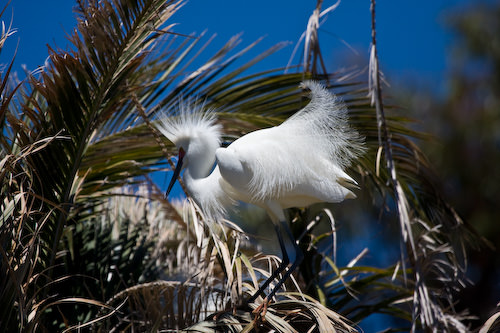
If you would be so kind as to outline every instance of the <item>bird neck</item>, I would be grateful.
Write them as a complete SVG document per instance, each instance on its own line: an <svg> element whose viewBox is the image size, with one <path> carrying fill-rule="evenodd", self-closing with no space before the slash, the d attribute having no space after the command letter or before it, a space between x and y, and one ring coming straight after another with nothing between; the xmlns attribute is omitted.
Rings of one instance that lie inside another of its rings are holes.
<svg viewBox="0 0 500 333"><path fill-rule="evenodd" d="M201 195L205 193L210 193L212 187L214 187L215 183L213 175L208 174L208 171L204 176L200 176L199 172L194 174L191 168L185 169L184 176L183 176L188 192L196 199L200 198Z"/></svg>
<svg viewBox="0 0 500 333"><path fill-rule="evenodd" d="M189 165L185 171L185 176L189 177L194 180L201 179L205 178L210 175L214 167L215 161L215 153L211 153L206 151L199 154L193 155L189 157Z"/></svg>
<svg viewBox="0 0 500 333"><path fill-rule="evenodd" d="M188 191L197 202L205 193L210 193L210 189L214 186L210 176L215 162L215 152L213 152L209 149L196 149L190 152L189 159L189 164L185 170L183 177Z"/></svg>
<svg viewBox="0 0 500 333"><path fill-rule="evenodd" d="M201 208L202 211L209 220L217 221L226 214L225 207L231 204L230 200L231 200L221 187L220 180L221 178L218 166L208 176L201 178L193 178L189 169L186 169L184 175L184 179L187 191L195 201Z"/></svg>

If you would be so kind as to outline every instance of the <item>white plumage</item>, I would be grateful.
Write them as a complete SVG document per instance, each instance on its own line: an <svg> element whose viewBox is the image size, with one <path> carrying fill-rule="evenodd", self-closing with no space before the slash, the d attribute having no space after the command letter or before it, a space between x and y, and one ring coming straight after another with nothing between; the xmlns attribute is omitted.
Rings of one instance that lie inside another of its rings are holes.
<svg viewBox="0 0 500 333"><path fill-rule="evenodd" d="M180 104L177 116L165 116L160 118L158 128L178 149L182 148L186 152L183 160L185 184L189 193L209 217L218 220L225 212L227 206L238 200L258 205L266 209L274 220L284 220L282 210L291 207L303 207L319 202L339 202L356 196L351 190L357 183L343 171L361 151L361 141L357 132L349 126L346 107L340 100L318 83L309 80L302 85L311 90L311 101L306 107L278 126L252 132L236 140L226 148L220 148L222 127L216 123L215 110L203 110L203 106L198 105Z"/></svg>
<svg viewBox="0 0 500 333"><path fill-rule="evenodd" d="M216 123L215 110L203 110L203 106L180 103L177 116L163 115L158 123L158 128L179 150L179 160L172 180L167 191L167 195L183 167L185 184L189 193L210 219L219 220L226 212L226 207L240 201L254 204L265 209L277 227L279 233L282 227L278 222L285 221L284 209L291 207L302 207L321 202L340 202L347 198L355 198L354 194L351 190L356 187L356 183L344 170L362 150L362 141L356 131L349 126L346 107L338 98L317 82L306 81L301 86L311 90L311 101L307 106L278 126L252 132L238 139L225 148L220 147L222 126ZM285 247L279 234L282 251L286 257Z"/></svg>

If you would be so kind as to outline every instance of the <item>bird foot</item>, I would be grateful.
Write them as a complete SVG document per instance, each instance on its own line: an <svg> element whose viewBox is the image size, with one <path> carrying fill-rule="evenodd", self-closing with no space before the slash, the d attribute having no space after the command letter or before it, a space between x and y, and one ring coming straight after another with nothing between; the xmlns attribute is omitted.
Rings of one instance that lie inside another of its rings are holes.
<svg viewBox="0 0 500 333"><path fill-rule="evenodd" d="M268 305L270 301L267 297L265 297L262 304L252 311L253 312L251 313L255 315L254 319L254 323L256 323L258 319L259 320L265 321L265 316L267 312Z"/></svg>

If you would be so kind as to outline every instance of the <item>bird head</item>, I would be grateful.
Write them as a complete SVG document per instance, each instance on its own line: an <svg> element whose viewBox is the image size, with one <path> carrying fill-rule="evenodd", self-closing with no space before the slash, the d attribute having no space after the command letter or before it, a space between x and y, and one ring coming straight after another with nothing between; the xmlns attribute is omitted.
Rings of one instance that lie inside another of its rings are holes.
<svg viewBox="0 0 500 333"><path fill-rule="evenodd" d="M183 168L189 170L191 177L196 178L206 177L212 169L215 161L215 150L220 147L221 138L221 125L216 123L217 119L213 110L209 109L204 109L203 105L198 104L188 101L179 103L178 113L174 114L164 113L160 115L159 121L156 125L160 132L173 142L178 150L178 161L174 173L167 190L167 196Z"/></svg>

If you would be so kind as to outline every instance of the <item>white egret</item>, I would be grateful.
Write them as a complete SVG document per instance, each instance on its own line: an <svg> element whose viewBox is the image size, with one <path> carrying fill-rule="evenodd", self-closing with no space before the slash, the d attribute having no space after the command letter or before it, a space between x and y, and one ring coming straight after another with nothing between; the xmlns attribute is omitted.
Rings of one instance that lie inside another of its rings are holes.
<svg viewBox="0 0 500 333"><path fill-rule="evenodd" d="M181 170L185 169L183 177L187 190L208 217L216 221L226 213L226 207L239 201L255 204L265 209L273 221L283 255L282 263L270 277L248 301L253 302L288 265L290 261L286 249L283 232L295 249L295 257L291 266L264 300L266 304L304 257L290 231L285 218L284 209L292 207L303 207L320 202L336 203L356 196L351 190L356 187L356 183L344 170L362 150L362 141L356 131L349 126L346 107L338 98L317 82L307 80L301 87L311 89L311 100L308 105L278 126L255 131L238 138L226 148L220 148L222 126L216 123L216 116L213 110L202 110L203 107L181 103L176 117L164 115L157 124L159 131L178 147L178 162L166 193L167 197Z"/></svg>

